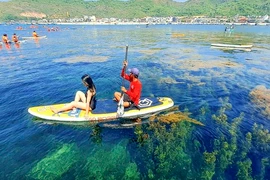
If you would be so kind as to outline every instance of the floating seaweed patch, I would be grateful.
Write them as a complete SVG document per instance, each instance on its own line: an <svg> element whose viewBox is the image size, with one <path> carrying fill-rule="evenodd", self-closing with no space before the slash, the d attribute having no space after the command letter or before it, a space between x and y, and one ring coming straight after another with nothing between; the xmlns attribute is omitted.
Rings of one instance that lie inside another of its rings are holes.
<svg viewBox="0 0 270 180"><path fill-rule="evenodd" d="M140 53L148 55L152 55L162 50L161 48L153 48L151 49L145 50L141 50L139 51Z"/></svg>
<svg viewBox="0 0 270 180"><path fill-rule="evenodd" d="M173 123L182 121L186 121L199 125L204 126L204 124L196 120L189 117L187 117L191 114L186 112L183 113L179 111L177 112L175 112L162 115L158 116L157 119L162 122L167 123Z"/></svg>
<svg viewBox="0 0 270 180"><path fill-rule="evenodd" d="M86 63L101 62L105 62L109 59L108 58L107 56L90 56L85 55L81 56L74 56L66 58L64 58L58 59L53 61L56 62L63 62L70 63L70 64L83 62Z"/></svg>
<svg viewBox="0 0 270 180"><path fill-rule="evenodd" d="M198 71L200 69L209 69L217 67L223 68L227 67L236 68L240 68L243 66L235 62L231 62L227 60L223 61L217 60L204 61L200 60L191 60L189 61L184 61L180 64L179 68L182 69Z"/></svg>
<svg viewBox="0 0 270 180"><path fill-rule="evenodd" d="M178 38L185 37L185 34L183 33L172 33L172 38Z"/></svg>
<svg viewBox="0 0 270 180"><path fill-rule="evenodd" d="M250 95L252 102L258 106L261 110L262 114L267 115L265 116L270 117L270 89L267 89L265 86L261 85L256 87L250 92Z"/></svg>
<svg viewBox="0 0 270 180"><path fill-rule="evenodd" d="M163 77L165 78L160 78L158 81L158 83L174 84L177 84L182 82L177 82L176 80L171 77Z"/></svg>
<svg viewBox="0 0 270 180"><path fill-rule="evenodd" d="M78 159L77 155L79 154L77 146L74 144L64 144L61 148L50 154L46 157L37 163L35 167L33 168L29 174L30 177L36 179L44 179L48 180L53 179L51 180L56 179L68 171L77 160Z"/></svg>

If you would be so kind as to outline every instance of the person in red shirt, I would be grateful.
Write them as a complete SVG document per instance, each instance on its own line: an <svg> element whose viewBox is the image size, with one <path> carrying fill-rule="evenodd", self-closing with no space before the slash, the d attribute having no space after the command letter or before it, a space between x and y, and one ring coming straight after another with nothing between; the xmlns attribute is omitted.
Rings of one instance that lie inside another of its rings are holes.
<svg viewBox="0 0 270 180"><path fill-rule="evenodd" d="M139 70L136 68L129 69L130 74L126 74L125 72L125 68L127 65L128 64L127 61L124 61L123 66L123 68L121 72L121 77L122 77L127 80L130 81L130 85L129 90L122 86L121 89L122 92L115 92L114 95L116 101L119 102L122 94L123 92L124 100L123 98L124 103L124 107L130 107L133 103L136 107L139 103L140 97L141 95L142 85L139 79L138 80L139 74Z"/></svg>

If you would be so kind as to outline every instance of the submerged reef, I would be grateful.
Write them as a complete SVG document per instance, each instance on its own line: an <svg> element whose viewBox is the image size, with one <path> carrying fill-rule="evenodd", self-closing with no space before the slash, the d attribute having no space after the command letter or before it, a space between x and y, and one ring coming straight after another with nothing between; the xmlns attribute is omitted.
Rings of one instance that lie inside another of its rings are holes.
<svg viewBox="0 0 270 180"><path fill-rule="evenodd" d="M101 146L93 152L91 153L90 157L88 157L86 165L84 170L85 172L85 178L83 179L116 179L120 178L121 180L121 177L125 179L135 179L133 180L139 179L139 174L138 170L137 165L131 161L131 158L129 153L126 148L127 144L127 141L123 141L118 144L113 147L114 148L109 147L105 147Z"/></svg>
<svg viewBox="0 0 270 180"><path fill-rule="evenodd" d="M37 163L35 167L34 166L28 176L34 179L40 179L53 180L59 178L71 168L76 161L78 161L79 155L79 151L78 147L74 144L63 144L60 148L48 155L43 159Z"/></svg>

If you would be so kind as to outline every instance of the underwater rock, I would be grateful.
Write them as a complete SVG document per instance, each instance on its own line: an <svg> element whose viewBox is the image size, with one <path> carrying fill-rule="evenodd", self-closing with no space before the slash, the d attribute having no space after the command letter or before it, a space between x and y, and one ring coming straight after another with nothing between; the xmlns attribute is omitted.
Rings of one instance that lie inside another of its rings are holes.
<svg viewBox="0 0 270 180"><path fill-rule="evenodd" d="M256 86L250 93L250 96L253 103L255 104L260 108L262 108L262 113L268 117L269 119L270 117L270 89L268 89L264 86L262 85L258 85L260 86Z"/></svg>
<svg viewBox="0 0 270 180"><path fill-rule="evenodd" d="M128 179L137 178L138 176L137 169L137 165L134 163L130 162L130 155L128 151L126 149L127 141L123 141L111 148L111 146L107 147L102 147L96 150L87 160L86 168L87 174L87 179L122 179L124 176Z"/></svg>
<svg viewBox="0 0 270 180"><path fill-rule="evenodd" d="M48 180L52 179L53 180L59 178L63 174L67 172L70 168L76 161L78 152L78 147L74 144L64 144L61 148L50 154L46 157L37 163L35 167L30 172L29 176L34 179L44 179Z"/></svg>

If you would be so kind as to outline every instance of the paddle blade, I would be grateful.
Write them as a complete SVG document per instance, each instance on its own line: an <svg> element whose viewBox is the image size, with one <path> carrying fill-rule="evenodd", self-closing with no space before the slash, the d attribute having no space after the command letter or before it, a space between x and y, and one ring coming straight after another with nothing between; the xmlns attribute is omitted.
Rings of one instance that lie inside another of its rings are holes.
<svg viewBox="0 0 270 180"><path fill-rule="evenodd" d="M117 115L118 117L122 117L124 114L124 102L123 97L124 97L122 94L120 101L118 103Z"/></svg>

